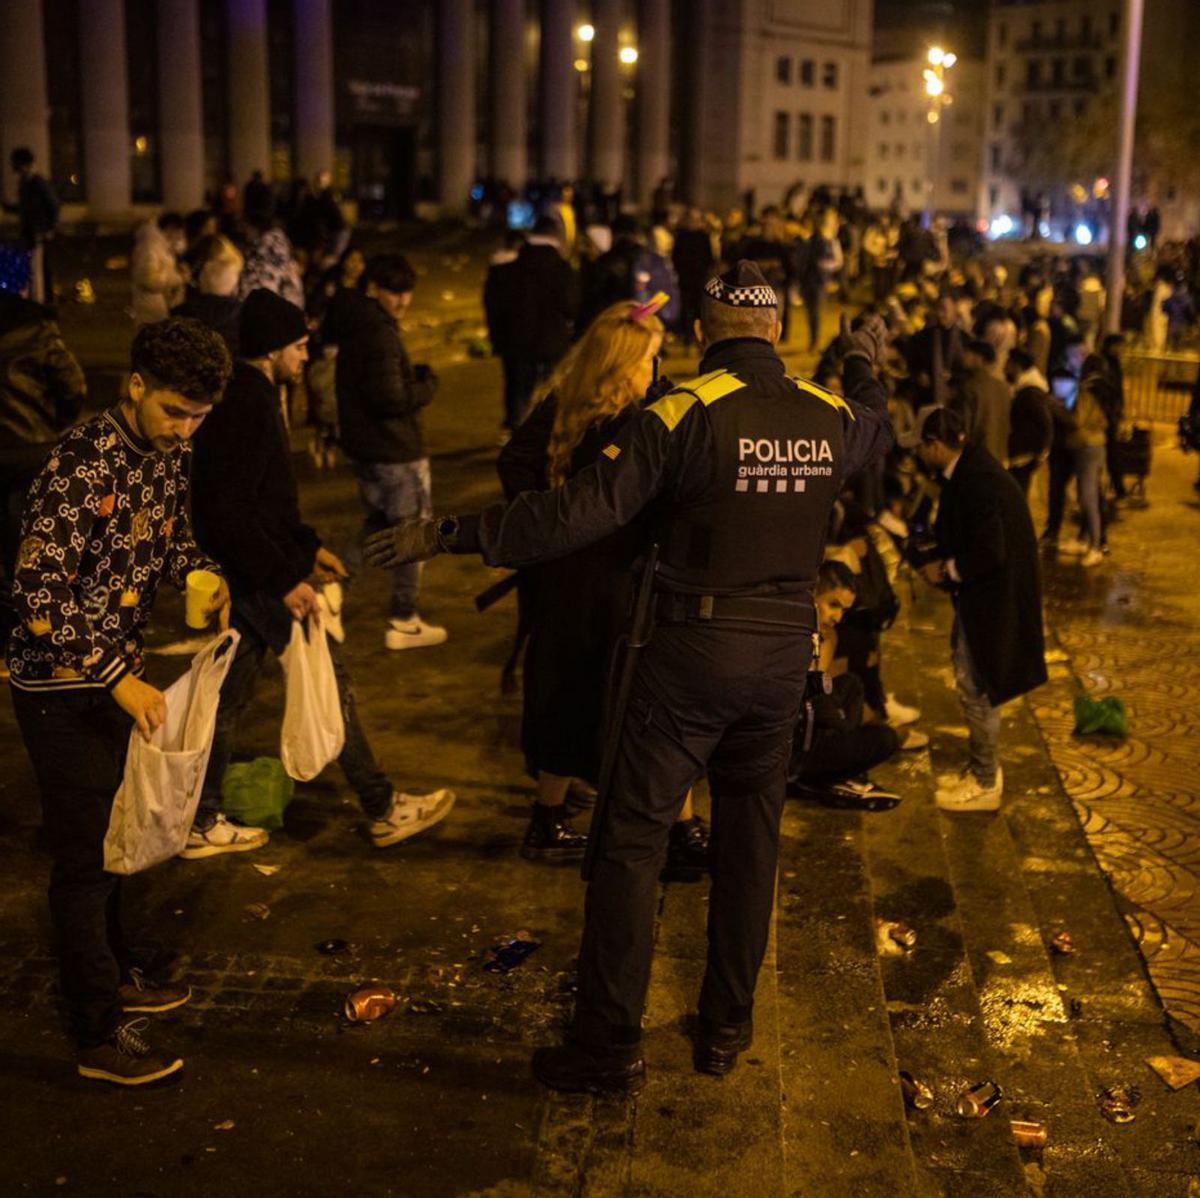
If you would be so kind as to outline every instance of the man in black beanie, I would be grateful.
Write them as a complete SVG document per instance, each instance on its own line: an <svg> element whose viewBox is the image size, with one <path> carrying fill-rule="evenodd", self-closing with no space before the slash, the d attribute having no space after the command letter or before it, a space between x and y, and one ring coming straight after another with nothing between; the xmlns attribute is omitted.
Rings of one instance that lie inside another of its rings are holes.
<svg viewBox="0 0 1200 1198"><path fill-rule="evenodd" d="M640 624L631 640L641 651L613 673L623 680L612 712L596 811L575 1013L566 1044L534 1053L534 1076L555 1089L632 1091L642 1084L641 1023L651 964L659 874L685 793L707 775L713 799L707 967L699 999L694 1065L704 1073L727 1074L752 1041L753 998L774 902L778 835L793 735L804 692L816 625L813 594L832 508L847 478L887 453L893 441L885 390L873 373L886 351L886 325L874 316L853 333L844 363L844 398L788 373L775 348L781 334L777 294L754 263L744 261L705 285L697 334L704 348L700 374L638 411L589 467L552 492L526 493L474 516L406 520L368 541L368 557L384 567L448 552L477 552L490 565L523 566L567 554L607 536L649 508L648 537L658 544L657 566L650 578L656 627Z"/></svg>
<svg viewBox="0 0 1200 1198"><path fill-rule="evenodd" d="M198 541L223 568L233 593L232 625L242 634L237 653L222 690L212 749L196 820L182 857L192 859L256 849L267 843L267 831L231 823L221 811L221 784L231 756L238 719L249 700L266 651L281 653L290 639L292 620L304 620L317 611L318 594L313 586L345 577L345 567L301 518L279 388L300 379L307 356L308 329L301 309L266 289L250 292L242 307L239 330L240 357L215 421L209 421L196 441L193 470L193 515ZM397 791L377 765L359 720L350 680L336 653L332 652L346 728L345 746L338 759L368 818L368 836L378 848L395 844L442 820L454 803L454 794L445 790L414 797Z"/></svg>

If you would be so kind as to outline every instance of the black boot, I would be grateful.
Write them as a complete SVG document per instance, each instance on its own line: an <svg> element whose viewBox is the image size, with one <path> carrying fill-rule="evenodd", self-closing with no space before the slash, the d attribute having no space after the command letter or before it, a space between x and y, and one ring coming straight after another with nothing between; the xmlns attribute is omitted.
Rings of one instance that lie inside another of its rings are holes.
<svg viewBox="0 0 1200 1198"><path fill-rule="evenodd" d="M571 825L563 807L535 803L520 854L527 859L573 861L582 860L588 837Z"/></svg>
<svg viewBox="0 0 1200 1198"><path fill-rule="evenodd" d="M659 879L664 882L698 882L708 870L709 860L709 829L700 817L694 816L689 819L676 822L671 829L667 857Z"/></svg>
<svg viewBox="0 0 1200 1198"><path fill-rule="evenodd" d="M751 1047L753 1035L752 1021L748 1020L742 1023L717 1025L701 1017L698 1021L694 1047L694 1066L697 1071L723 1077L735 1067L739 1053Z"/></svg>
<svg viewBox="0 0 1200 1198"><path fill-rule="evenodd" d="M601 1093L636 1093L646 1081L645 1064L637 1045L621 1050L590 1049L572 1042L561 1046L540 1048L533 1053L532 1071L535 1078L544 1085L559 1091Z"/></svg>

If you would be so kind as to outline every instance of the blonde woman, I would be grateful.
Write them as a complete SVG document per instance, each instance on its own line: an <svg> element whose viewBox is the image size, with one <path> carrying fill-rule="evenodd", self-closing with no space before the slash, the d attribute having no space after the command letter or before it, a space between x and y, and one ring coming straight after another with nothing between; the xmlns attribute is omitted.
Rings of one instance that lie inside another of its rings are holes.
<svg viewBox="0 0 1200 1198"><path fill-rule="evenodd" d="M525 658L522 744L529 772L537 778L537 796L521 854L529 859L577 860L582 856L587 837L571 824L565 804L573 778L592 784L597 780L601 715L613 646L622 629L629 604L634 561L644 544L639 527L633 525L578 553L522 573L522 614L530 629ZM594 462L638 406L655 380L656 360L664 337L656 300L650 303L620 302L603 311L535 393L533 411L501 453L498 469L507 494L555 488ZM707 833L700 821L689 820L672 842L703 839L706 853Z"/></svg>
<svg viewBox="0 0 1200 1198"><path fill-rule="evenodd" d="M189 283L183 302L172 310L172 315L193 317L220 334L233 355L237 355L237 331L241 305L237 294L244 263L242 255L229 239L221 235L215 234L203 238L197 244L192 255L196 272L195 283Z"/></svg>

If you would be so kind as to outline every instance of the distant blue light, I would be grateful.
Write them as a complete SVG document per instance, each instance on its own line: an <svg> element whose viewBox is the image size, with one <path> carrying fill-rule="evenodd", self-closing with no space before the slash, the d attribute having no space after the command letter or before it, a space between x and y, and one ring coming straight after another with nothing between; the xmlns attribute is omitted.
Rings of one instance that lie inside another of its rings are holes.
<svg viewBox="0 0 1200 1198"><path fill-rule="evenodd" d="M1087 246L1093 243L1093 234L1091 229L1086 224L1080 223L1075 227L1074 234L1074 238L1077 243L1082 246Z"/></svg>
<svg viewBox="0 0 1200 1198"><path fill-rule="evenodd" d="M1140 251L1146 249L1148 245L1148 238L1143 234L1139 233L1134 238L1134 242L1133 243L1136 250Z"/></svg>
<svg viewBox="0 0 1200 1198"><path fill-rule="evenodd" d="M474 201L481 201L484 195L484 190L481 184L474 184L470 190L470 198Z"/></svg>

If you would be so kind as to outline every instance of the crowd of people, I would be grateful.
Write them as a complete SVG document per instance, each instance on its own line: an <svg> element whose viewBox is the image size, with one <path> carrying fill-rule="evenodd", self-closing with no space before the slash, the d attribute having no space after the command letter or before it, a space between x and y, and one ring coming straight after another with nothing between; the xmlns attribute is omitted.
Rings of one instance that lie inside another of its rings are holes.
<svg viewBox="0 0 1200 1198"><path fill-rule="evenodd" d="M339 447L357 479L368 559L392 572L383 643L393 651L442 645L448 633L420 615L421 559L447 548L514 565L519 614L510 665L523 661L521 747L536 793L520 853L531 861L580 861L589 839L572 821L606 793L615 716L606 698L647 544L661 533L662 504L707 510L715 501L665 477L713 449L719 402L749 383L771 421L799 396L806 417L785 442L730 423L729 491L752 496L808 495L814 517L800 539L815 567L778 596L753 588L746 601L780 622L819 644L787 714L783 774L794 799L875 813L903 800L868 775L893 755L927 748L919 713L889 689L885 634L900 610L900 577L918 575L953 598L951 661L970 736L966 768L939 780L936 803L949 812L996 811L1003 795L999 707L1046 680L1038 545L1031 512L1046 503L1041 552L1101 567L1131 461L1123 408L1122 338L1102 335L1103 290L1084 261L1036 255L1015 276L973 249L971 230L865 212L857 196L817 193L794 205L725 220L664 200L650 222L594 206L581 216L559 191L527 232L511 232L489 266L482 299L504 390L499 480L510 505L498 524L436 522L421 413L438 391L435 371L409 358L402 331L418 278L402 254L359 249L325 175L281 204L262 178L220 192L211 211L163 215L138 229L130 262L134 338L127 389L118 407L80 424L85 382L49 308L30 299L37 261L24 244L0 252L0 498L3 502L4 628L14 707L38 779L52 854L51 908L82 1075L132 1085L174 1073L182 1062L153 1053L124 1016L186 1002L186 986L154 980L130 954L120 928L117 878L103 870L101 846L131 727L149 736L165 717L163 694L143 680L142 637L159 584L205 568L224 579L210 612L241 635L223 691L200 805L182 857L191 861L261 848L268 833L224 816L221 785L263 657L284 651L293 624L321 613L330 638L347 739L338 761L360 800L371 844L386 849L441 822L455 803L449 790L409 795L377 766L338 647L344 586L365 566L361 541L341 556L301 519L288 422L303 405L323 444ZM654 811L655 834L639 849L638 882L740 876L691 801L695 778L679 763L663 786L689 778ZM714 517L663 545L685 581L659 603L663 622L762 620L707 576L709 558L735 563L734 532ZM745 1046L741 1019L714 1017L701 1068L724 1073ZM564 514L553 560L518 543L559 495ZM781 360L800 312L816 364L811 380L785 376ZM703 353L699 376L680 383L662 373L666 349L697 344ZM621 455L630 495L588 492ZM567 537L569 504L587 502L596 535ZM646 744L665 732L648 698L632 715ZM418 529L424 550L379 550L397 530ZM859 316L822 321L826 303ZM746 774L742 758L724 763L725 778ZM576 1076L560 1059L543 1078ZM790 665L775 681L795 691Z"/></svg>

